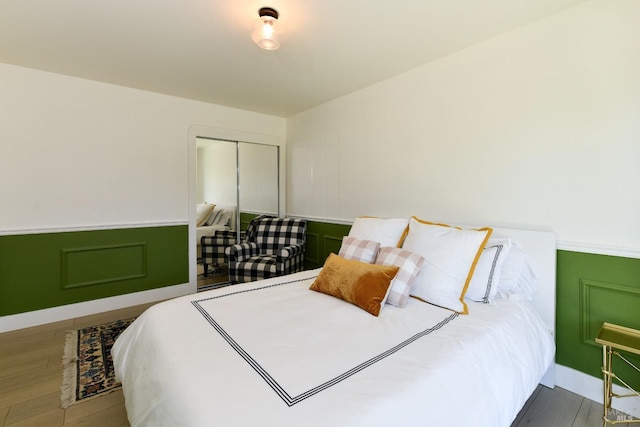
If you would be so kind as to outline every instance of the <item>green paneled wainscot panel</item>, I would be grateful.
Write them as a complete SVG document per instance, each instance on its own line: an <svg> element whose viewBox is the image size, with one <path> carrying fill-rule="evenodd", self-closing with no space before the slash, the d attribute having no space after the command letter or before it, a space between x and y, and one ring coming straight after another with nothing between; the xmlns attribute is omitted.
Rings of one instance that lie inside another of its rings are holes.
<svg viewBox="0 0 640 427"><path fill-rule="evenodd" d="M14 314L184 283L189 282L188 247L188 225L69 232L0 236L0 315Z"/></svg>
<svg viewBox="0 0 640 427"><path fill-rule="evenodd" d="M304 264L306 269L314 269L322 266L330 253L338 253L342 242L342 237L348 235L351 225L328 223L329 222L308 221L307 226L305 256Z"/></svg>
<svg viewBox="0 0 640 427"><path fill-rule="evenodd" d="M558 254L557 273L557 352L556 359L557 363L600 378L602 362L602 347L594 341L603 322L609 322L640 330L640 259L581 253L560 250ZM640 377L634 369L624 366L623 362L615 360L615 372L636 388L640 387ZM636 364L640 364L640 358L632 355L627 357Z"/></svg>
<svg viewBox="0 0 640 427"><path fill-rule="evenodd" d="M240 230L246 230L251 220L257 216L257 214L245 212L240 211Z"/></svg>

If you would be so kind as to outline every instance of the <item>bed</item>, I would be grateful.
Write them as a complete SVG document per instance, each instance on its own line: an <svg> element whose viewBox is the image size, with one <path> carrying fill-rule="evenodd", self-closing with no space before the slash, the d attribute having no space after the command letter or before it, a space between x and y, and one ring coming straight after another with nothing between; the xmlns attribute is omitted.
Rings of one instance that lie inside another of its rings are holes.
<svg viewBox="0 0 640 427"><path fill-rule="evenodd" d="M340 299L308 289L324 272L320 269L185 296L153 306L140 316L116 341L112 353L117 378L122 382L127 411L131 426L354 426L429 425L474 425L509 426L538 383L553 387L555 303L555 240L552 232L494 228L493 236L510 236L525 251L536 271L539 286L531 301L515 298L496 299L489 303L469 301L466 315L409 297L402 308L386 304L376 317Z"/></svg>

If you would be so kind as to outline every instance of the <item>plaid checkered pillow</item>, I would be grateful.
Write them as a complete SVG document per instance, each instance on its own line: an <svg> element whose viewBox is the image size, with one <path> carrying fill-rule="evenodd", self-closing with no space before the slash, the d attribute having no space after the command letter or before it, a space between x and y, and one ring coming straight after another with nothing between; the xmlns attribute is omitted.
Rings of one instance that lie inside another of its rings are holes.
<svg viewBox="0 0 640 427"><path fill-rule="evenodd" d="M338 255L343 258L349 260L355 260L371 264L375 261L377 255L380 248L380 243L368 240L361 240L354 237L344 236L340 250Z"/></svg>
<svg viewBox="0 0 640 427"><path fill-rule="evenodd" d="M412 287L421 267L425 261L423 257L408 250L394 247L384 247L379 250L375 263L381 265L394 265L400 268L396 276L391 283L391 289L387 298L386 302L394 306L403 307L407 302Z"/></svg>

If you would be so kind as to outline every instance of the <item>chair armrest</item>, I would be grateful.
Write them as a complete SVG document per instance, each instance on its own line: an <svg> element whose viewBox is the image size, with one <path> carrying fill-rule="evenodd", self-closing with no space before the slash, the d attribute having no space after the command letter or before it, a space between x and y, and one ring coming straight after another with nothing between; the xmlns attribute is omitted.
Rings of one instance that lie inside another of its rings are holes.
<svg viewBox="0 0 640 427"><path fill-rule="evenodd" d="M237 244L226 248L225 252L230 262L239 262L249 257L259 255L259 244L252 242L244 242L246 243Z"/></svg>
<svg viewBox="0 0 640 427"><path fill-rule="evenodd" d="M287 259L303 253L305 249L305 245L299 244L301 245L295 245L284 247L278 250L277 255L278 259Z"/></svg>

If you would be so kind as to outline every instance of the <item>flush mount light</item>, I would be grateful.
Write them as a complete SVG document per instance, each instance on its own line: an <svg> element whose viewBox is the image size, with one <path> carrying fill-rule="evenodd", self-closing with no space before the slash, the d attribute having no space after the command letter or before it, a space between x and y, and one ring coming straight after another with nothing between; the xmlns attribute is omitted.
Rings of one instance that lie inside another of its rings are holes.
<svg viewBox="0 0 640 427"><path fill-rule="evenodd" d="M267 50L275 50L279 48L280 44L279 40L281 33L279 27L278 18L279 14L275 9L268 7L259 8L259 20L256 21L253 27L252 35L252 39L260 48Z"/></svg>

